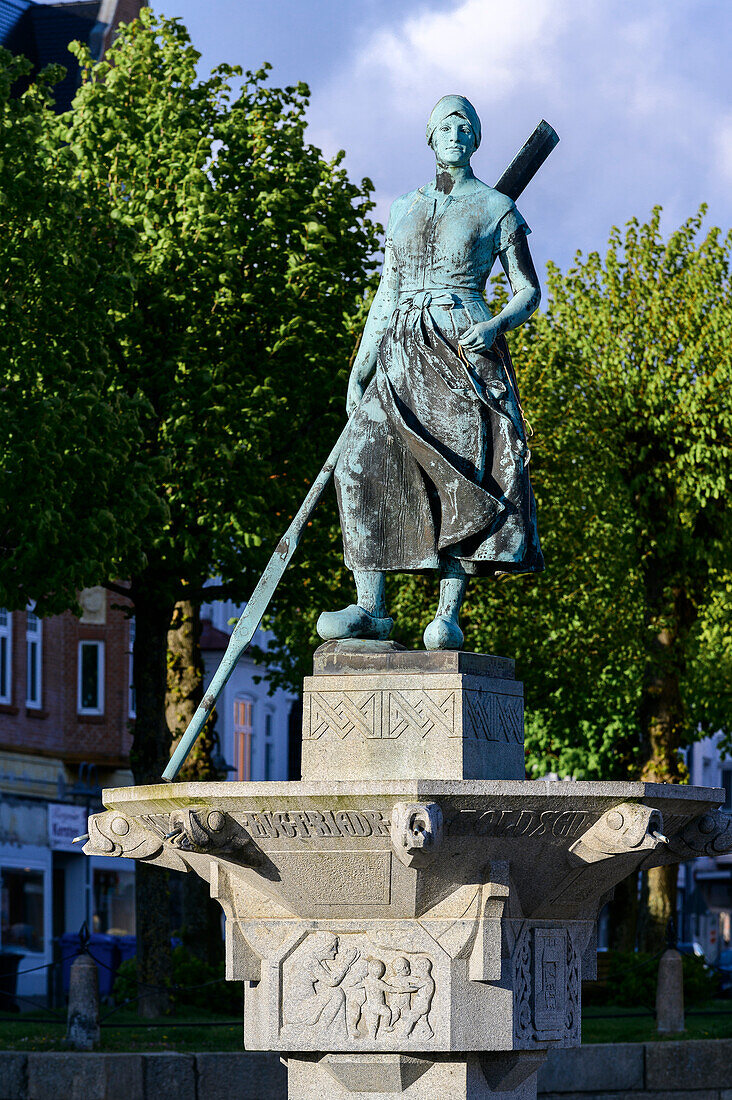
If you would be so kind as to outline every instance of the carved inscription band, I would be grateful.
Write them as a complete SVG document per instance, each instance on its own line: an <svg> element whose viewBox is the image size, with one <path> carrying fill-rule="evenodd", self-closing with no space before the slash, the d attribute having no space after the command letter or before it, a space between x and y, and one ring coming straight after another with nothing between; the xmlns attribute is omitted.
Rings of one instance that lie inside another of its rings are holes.
<svg viewBox="0 0 732 1100"><path fill-rule="evenodd" d="M576 810L557 811L511 810L490 809L485 811L463 810L445 818L445 832L451 836L475 835L480 836L527 836L534 837L553 836L559 838L577 836L586 828L585 822L589 815L586 811Z"/></svg>
<svg viewBox="0 0 732 1100"><path fill-rule="evenodd" d="M365 810L361 811L345 810L334 811L291 810L287 811L270 811L250 812L241 814L242 823L255 838L322 839L337 837L350 837L389 836L389 822L380 811Z"/></svg>
<svg viewBox="0 0 732 1100"><path fill-rule="evenodd" d="M365 810L313 810L293 809L273 811L268 810L245 812L239 815L243 825L254 839L327 839L337 837L389 837L390 821L381 811ZM491 809L485 810L466 809L445 815L444 831L446 836L510 836L558 838L577 836L586 829L589 813L581 810L535 810Z"/></svg>

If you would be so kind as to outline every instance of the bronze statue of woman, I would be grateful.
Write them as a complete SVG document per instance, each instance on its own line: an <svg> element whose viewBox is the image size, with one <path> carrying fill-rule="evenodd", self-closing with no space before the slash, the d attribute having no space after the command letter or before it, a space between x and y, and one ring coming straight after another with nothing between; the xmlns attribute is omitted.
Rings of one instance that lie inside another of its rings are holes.
<svg viewBox="0 0 732 1100"><path fill-rule="evenodd" d="M513 202L560 138L542 120L493 189L475 178L469 163L480 143L481 127L476 111L464 96L443 96L430 115L426 137L438 160L435 180L395 201L389 216L383 274L368 317L349 382L347 404L350 419L275 550L233 632L224 657L162 776L169 781L175 778L244 650L248 647L332 473L335 479L347 567L354 572L358 602L341 610L321 613L316 628L322 639L387 639L393 626L385 601L385 571L439 571L440 606L423 633L426 649L460 649L463 642L459 614L471 574L529 573L544 569L528 470L530 457L515 377L504 333L522 324L540 304L540 290L526 239L529 229ZM513 298L493 317L484 298L485 286L497 255L507 275Z"/></svg>
<svg viewBox="0 0 732 1100"><path fill-rule="evenodd" d="M358 603L321 615L316 628L322 639L364 638L387 639L393 625L385 604L385 571L439 571L440 597L436 615L423 632L426 649L459 649L464 641L458 617L470 575L538 571L544 568L528 471L529 453L515 376L503 334L525 322L540 302L540 289L527 242L528 227L512 200L476 178L469 163L481 140L481 125L473 105L461 95L443 96L430 115L426 136L437 161L435 180L395 201L389 216L383 272L353 367L348 388L349 433L335 472L346 564L354 573ZM506 306L493 317L485 301L483 288L498 256L513 292Z"/></svg>

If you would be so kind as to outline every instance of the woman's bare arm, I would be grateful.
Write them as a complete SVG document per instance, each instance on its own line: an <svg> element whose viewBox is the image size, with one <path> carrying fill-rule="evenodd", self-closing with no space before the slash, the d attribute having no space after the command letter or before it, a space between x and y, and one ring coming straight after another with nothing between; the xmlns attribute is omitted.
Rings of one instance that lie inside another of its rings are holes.
<svg viewBox="0 0 732 1100"><path fill-rule="evenodd" d="M371 306L356 358L354 362L349 380L347 399L347 412L350 416L359 403L375 367L379 347L398 299L398 276L388 236L387 236L383 269L378 289Z"/></svg>

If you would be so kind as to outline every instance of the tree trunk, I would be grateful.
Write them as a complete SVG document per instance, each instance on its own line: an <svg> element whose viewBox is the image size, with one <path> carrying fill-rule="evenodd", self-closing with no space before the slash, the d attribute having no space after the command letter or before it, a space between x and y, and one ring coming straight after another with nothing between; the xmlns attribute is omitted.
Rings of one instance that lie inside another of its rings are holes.
<svg viewBox="0 0 732 1100"><path fill-rule="evenodd" d="M616 886L613 897L608 907L609 927L609 948L614 951L631 952L636 949L636 928L639 908L638 889L638 875L634 873Z"/></svg>
<svg viewBox="0 0 732 1100"><path fill-rule="evenodd" d="M191 601L181 601L176 604L168 636L166 717L173 741L171 749L175 748L190 722L203 696L204 665L200 648L201 625L199 604ZM204 727L178 776L178 781L211 781L219 778L212 761L214 745L213 727L215 723L210 719Z"/></svg>
<svg viewBox="0 0 732 1100"><path fill-rule="evenodd" d="M136 717L130 762L136 784L159 783L170 754L170 736L165 717L167 636L173 607L159 597L160 588L145 576L132 580L130 595L134 603L136 624L133 663L136 700ZM170 948L169 894L168 871L139 861L136 865L136 906L137 974L140 983L138 1009L140 1016L153 1017L165 1013L169 1006Z"/></svg>
<svg viewBox="0 0 732 1100"><path fill-rule="evenodd" d="M639 949L656 955L666 945L669 922L676 919L678 865L674 864L651 868L645 872L642 893L643 904L640 916L638 931Z"/></svg>
<svg viewBox="0 0 732 1100"><path fill-rule="evenodd" d="M690 631L696 619L696 607L683 588L673 588L670 583L665 585L662 569L651 569L646 588L650 623L658 626L652 637L640 708L640 720L643 758L641 778L644 782L682 783L687 776L679 752L686 732L687 718L681 686L686 664L686 647ZM668 921L676 916L677 869L675 865L650 869L644 876L638 932L638 948L654 954L664 947Z"/></svg>
<svg viewBox="0 0 732 1100"><path fill-rule="evenodd" d="M685 665L684 641L679 636L679 624L675 622L674 627L664 626L658 633L652 643L640 705L640 720L643 756L642 779L648 782L678 783L684 779L684 768L679 753L686 727L686 714L680 683Z"/></svg>
<svg viewBox="0 0 732 1100"><path fill-rule="evenodd" d="M169 872L165 869L137 860L135 870L136 918L138 1001L138 1014L145 1018L155 1018L167 1013L170 1007L169 989L171 968L171 933L169 913Z"/></svg>
<svg viewBox="0 0 732 1100"><path fill-rule="evenodd" d="M203 696L204 665L200 648L201 625L199 604L191 601L181 601L176 604L168 637L166 716L173 738L173 748L177 744L192 718ZM223 958L220 905L211 898L207 882L190 872L183 875L181 886L181 926L179 932L185 946L199 958L212 965ZM179 774L178 781L213 781L219 778L212 760L215 715L211 715Z"/></svg>

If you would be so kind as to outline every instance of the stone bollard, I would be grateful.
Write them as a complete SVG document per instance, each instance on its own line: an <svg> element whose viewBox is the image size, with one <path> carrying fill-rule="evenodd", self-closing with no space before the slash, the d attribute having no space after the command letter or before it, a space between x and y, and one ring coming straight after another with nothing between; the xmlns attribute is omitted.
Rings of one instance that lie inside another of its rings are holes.
<svg viewBox="0 0 732 1100"><path fill-rule="evenodd" d="M96 964L89 954L83 953L71 965L67 1025L67 1043L75 1050L92 1050L100 1039L98 970Z"/></svg>
<svg viewBox="0 0 732 1100"><path fill-rule="evenodd" d="M681 954L673 948L669 948L662 954L659 965L656 1000L656 1008L657 1032L662 1033L680 1033L685 1030L683 980L683 962Z"/></svg>

